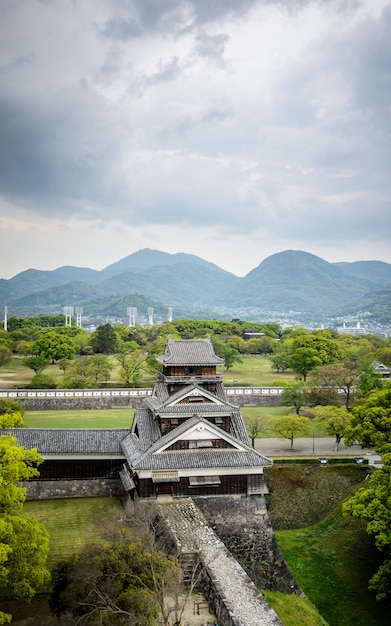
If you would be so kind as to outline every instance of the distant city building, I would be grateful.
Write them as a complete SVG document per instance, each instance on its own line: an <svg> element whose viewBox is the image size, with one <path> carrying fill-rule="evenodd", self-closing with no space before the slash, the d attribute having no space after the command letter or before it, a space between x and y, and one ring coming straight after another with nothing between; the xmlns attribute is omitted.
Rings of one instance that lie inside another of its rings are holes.
<svg viewBox="0 0 391 626"><path fill-rule="evenodd" d="M391 368L387 367L387 366L380 362L376 361L374 365L375 372L382 374L383 377L389 379L391 378Z"/></svg>
<svg viewBox="0 0 391 626"><path fill-rule="evenodd" d="M256 338L256 339L261 338L265 336L265 333L264 333L257 331L247 331L247 330L242 333L242 338L245 340L253 339Z"/></svg>

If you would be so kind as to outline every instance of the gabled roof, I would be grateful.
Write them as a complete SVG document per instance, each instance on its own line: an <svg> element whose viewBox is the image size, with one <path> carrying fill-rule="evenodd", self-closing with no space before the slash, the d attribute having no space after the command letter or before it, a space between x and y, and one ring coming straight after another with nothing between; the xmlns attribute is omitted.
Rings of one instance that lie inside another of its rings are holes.
<svg viewBox="0 0 391 626"><path fill-rule="evenodd" d="M211 404L226 405L230 404L226 400L218 397L213 393L208 391L200 385L194 383L184 386L176 392L167 397L159 403L157 398L150 396L145 399L145 405L149 404L155 408L160 407L158 408L173 406L179 403L190 396L201 396L208 400Z"/></svg>
<svg viewBox="0 0 391 626"><path fill-rule="evenodd" d="M225 360L217 356L214 352L213 345L210 340L175 340L169 339L166 344L164 354L156 356L156 360L163 365L193 366L210 365L223 365Z"/></svg>
<svg viewBox="0 0 391 626"><path fill-rule="evenodd" d="M138 408L135 415L132 427L132 433L135 433L137 427L139 444L141 449L146 449L156 440L161 437L160 429L156 421L150 413L147 408Z"/></svg>
<svg viewBox="0 0 391 626"><path fill-rule="evenodd" d="M127 437L122 443L122 448L133 471L144 470L173 470L198 469L205 470L209 468L243 468L243 470L259 467L271 466L273 462L257 452L247 445L200 417L194 416L159 439L145 451L141 452L137 439L132 436ZM202 425L217 436L228 441L234 447L226 448L174 450L166 451L165 449L196 427Z"/></svg>
<svg viewBox="0 0 391 626"><path fill-rule="evenodd" d="M159 453L176 441L184 438L184 434L185 436L199 428L208 432L208 438L215 438L222 439L239 449L243 448L244 444L226 432L202 417L194 415L176 428L164 435L151 446L149 450L152 454Z"/></svg>
<svg viewBox="0 0 391 626"><path fill-rule="evenodd" d="M36 448L38 452L44 456L47 455L114 455L112 454L123 456L122 449L120 443L129 433L129 429L95 429L29 428L16 428L12 429L4 429L0 430L0 435L10 434L17 439L18 445L22 446L28 449Z"/></svg>

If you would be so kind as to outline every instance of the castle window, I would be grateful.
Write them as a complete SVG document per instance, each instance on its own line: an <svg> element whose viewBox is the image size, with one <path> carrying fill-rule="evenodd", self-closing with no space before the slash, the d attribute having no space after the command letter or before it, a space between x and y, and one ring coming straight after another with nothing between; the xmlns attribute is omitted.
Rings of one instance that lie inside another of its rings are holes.
<svg viewBox="0 0 391 626"><path fill-rule="evenodd" d="M189 441L189 448L195 449L196 448L208 448L213 447L213 441L209 439L205 439L201 440L197 440Z"/></svg>
<svg viewBox="0 0 391 626"><path fill-rule="evenodd" d="M194 487L206 485L220 485L221 481L219 476L198 476L196 477L189 477L189 485L190 487Z"/></svg>

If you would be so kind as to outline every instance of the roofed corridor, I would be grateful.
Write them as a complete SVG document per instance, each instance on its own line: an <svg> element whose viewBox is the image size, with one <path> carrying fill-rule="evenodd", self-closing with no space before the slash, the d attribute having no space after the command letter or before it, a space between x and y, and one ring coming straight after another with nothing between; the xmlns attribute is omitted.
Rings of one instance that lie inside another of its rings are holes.
<svg viewBox="0 0 391 626"><path fill-rule="evenodd" d="M210 527L206 523L192 500L185 500L178 502L158 505L160 512L176 539L177 545L182 553L198 552L202 563L207 569L215 587L220 590L221 597L231 619L231 623L237 626L283 626L281 621L240 565L234 558ZM226 623L223 618L221 623ZM217 615L218 619L222 618Z"/></svg>

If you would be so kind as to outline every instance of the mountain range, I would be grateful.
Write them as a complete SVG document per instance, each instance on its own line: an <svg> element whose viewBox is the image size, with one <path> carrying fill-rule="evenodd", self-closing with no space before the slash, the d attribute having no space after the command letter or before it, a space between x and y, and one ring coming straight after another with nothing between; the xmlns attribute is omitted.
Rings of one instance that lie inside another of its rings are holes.
<svg viewBox="0 0 391 626"><path fill-rule="evenodd" d="M152 249L143 249L124 258L100 271L72 266L64 266L51 271L28 269L9 279L0 279L0 307L8 306L8 315L20 317L42 313L60 313L65 306L82 307L84 315L91 319L126 318L128 307L137 307L139 312L146 314L148 307L153 307L155 315L167 315L167 307L173 307L176 317L218 317L238 317L237 312L256 310L271 313L293 314L299 317L325 318L333 316L354 314L367 310L378 323L391 323L391 264L379 261L366 261L330 263L312 254L302 251L289 250L271 255L243 277L239 277L197 256L184 253L170 254Z"/></svg>

